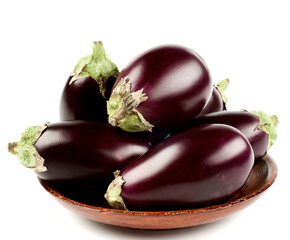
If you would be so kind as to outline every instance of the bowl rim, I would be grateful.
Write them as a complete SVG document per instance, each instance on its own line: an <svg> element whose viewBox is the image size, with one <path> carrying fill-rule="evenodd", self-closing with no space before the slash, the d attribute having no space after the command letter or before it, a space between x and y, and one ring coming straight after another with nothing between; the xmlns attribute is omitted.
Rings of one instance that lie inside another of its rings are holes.
<svg viewBox="0 0 290 240"><path fill-rule="evenodd" d="M196 213L208 212L220 210L231 207L238 204L249 200L255 197L263 192L269 188L273 184L276 179L278 171L277 166L273 158L268 155L267 154L263 160L267 163L268 169L270 165L271 172L270 170L264 184L260 187L254 191L242 197L233 200L229 199L229 200L223 203L215 205L205 207L190 209L181 210L163 211L133 211L119 210L111 208L105 207L101 207L84 203L79 202L71 199L63 195L52 188L46 183L46 181L41 179L37 177L40 183L45 190L58 199L67 203L67 204L100 212L111 212L117 214L133 215L137 215L141 216L144 215L148 216L173 215L184 215Z"/></svg>

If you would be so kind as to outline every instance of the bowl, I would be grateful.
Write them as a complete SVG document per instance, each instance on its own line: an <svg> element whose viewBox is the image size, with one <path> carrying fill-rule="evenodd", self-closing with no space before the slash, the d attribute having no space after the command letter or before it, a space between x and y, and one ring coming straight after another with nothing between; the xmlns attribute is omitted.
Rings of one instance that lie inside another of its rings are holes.
<svg viewBox="0 0 290 240"><path fill-rule="evenodd" d="M225 218L247 207L255 201L272 185L276 178L277 174L277 167L274 161L268 154L264 159L258 162L253 168L247 181L239 193L226 202L216 205L194 209L171 211L128 211L112 209L109 205L97 206L92 205L77 201L70 198L57 191L46 182L38 178L41 184L47 192L51 194L55 199L65 207L75 213L91 220L107 224L123 227L139 229L174 229L195 226L217 221Z"/></svg>

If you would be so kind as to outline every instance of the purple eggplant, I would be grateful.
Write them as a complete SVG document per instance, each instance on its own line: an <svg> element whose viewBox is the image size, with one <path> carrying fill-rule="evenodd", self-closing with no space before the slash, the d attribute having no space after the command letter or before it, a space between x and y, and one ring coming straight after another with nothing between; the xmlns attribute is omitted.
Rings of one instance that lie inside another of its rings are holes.
<svg viewBox="0 0 290 240"><path fill-rule="evenodd" d="M243 133L250 143L253 149L255 157L255 164L267 154L267 150L272 146L276 139L277 135L275 129L278 123L278 119L276 115L270 116L261 111L255 111L251 112L245 111L226 111L224 112L218 112L214 113L206 114L202 116L195 118L192 122L187 128L190 128L194 126L198 126L206 124L212 124L217 123L222 124L226 124L236 128Z"/></svg>
<svg viewBox="0 0 290 240"><path fill-rule="evenodd" d="M220 124L210 124L196 127L172 136L159 144L120 171L114 171L115 178L109 186L105 197L111 206L118 209L133 210L170 210L194 208L216 204L225 201L237 193L242 187L246 181L252 168L254 161L254 156L253 151L248 141L241 132L231 126Z"/></svg>
<svg viewBox="0 0 290 240"><path fill-rule="evenodd" d="M60 189L75 193L85 193L91 196L90 201L95 201L94 197L98 197L104 199L103 195L106 190L106 186L110 183L112 173L116 168L121 169L150 149L151 145L148 141L141 138L112 127L108 124L85 121L67 121L65 122L53 123L42 126L30 127L24 131L19 142L9 144L9 151L17 156L23 165L34 170L41 179L48 181L56 187Z"/></svg>
<svg viewBox="0 0 290 240"><path fill-rule="evenodd" d="M219 83L215 85L214 85L213 89L212 94L209 100L198 116L200 116L204 114L215 112L225 111L226 110L226 106L227 98L224 92L227 88L229 83L229 81L227 78Z"/></svg>
<svg viewBox="0 0 290 240"><path fill-rule="evenodd" d="M121 128L126 131L133 132L146 131L150 131L158 129L166 129L188 122L199 114L209 99L212 92L212 85L210 75L207 66L200 56L190 49L178 46L161 46L148 51L140 56L132 62L121 72L116 81L109 100L107 106L110 124Z"/></svg>
<svg viewBox="0 0 290 240"><path fill-rule="evenodd" d="M172 131L170 130L162 130L164 131L160 131L148 132L149 131L137 133L131 133L135 135L137 134L145 139L146 139L154 146L158 144L167 138L172 135Z"/></svg>
<svg viewBox="0 0 290 240"><path fill-rule="evenodd" d="M115 64L107 58L102 42L93 42L93 50L91 54L83 58L79 61L71 75L68 79L62 93L60 104L60 118L62 121L71 120L89 120L103 122L107 122L108 116L106 106L106 102L109 98L113 86L118 74L118 70Z"/></svg>

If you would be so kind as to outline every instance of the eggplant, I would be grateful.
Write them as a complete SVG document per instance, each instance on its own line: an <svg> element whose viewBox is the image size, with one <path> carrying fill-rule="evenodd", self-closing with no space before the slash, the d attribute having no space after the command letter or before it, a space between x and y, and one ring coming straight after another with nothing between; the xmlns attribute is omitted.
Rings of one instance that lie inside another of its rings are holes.
<svg viewBox="0 0 290 240"><path fill-rule="evenodd" d="M107 58L102 42L93 42L93 49L91 54L81 59L68 79L63 90L60 103L60 117L61 121L74 120L87 120L103 122L107 122L108 116L106 106L106 102L109 98L113 86L119 73L116 65Z"/></svg>
<svg viewBox="0 0 290 240"><path fill-rule="evenodd" d="M38 177L48 182L58 189L77 194L87 194L88 200L93 201L97 199L102 199L107 186L110 182L112 173L116 168L121 169L146 152L151 148L151 144L146 140L140 137L129 134L119 129L114 128L107 124L90 121L79 121L69 121L45 124L44 126L38 126L27 128L23 133L19 142L9 144L9 151L17 156L23 165L35 171Z"/></svg>
<svg viewBox="0 0 290 240"><path fill-rule="evenodd" d="M167 138L172 135L172 130L164 130L162 131L157 131L151 132L145 131L147 132L132 133L132 134L140 136L145 139L149 141L150 142L152 146L154 146L158 144Z"/></svg>
<svg viewBox="0 0 290 240"><path fill-rule="evenodd" d="M154 131L158 129L168 129L188 122L200 113L209 99L213 88L209 71L204 61L198 54L191 50L180 46L170 45L155 48L146 52L131 62L119 75L114 85L108 103L107 101L108 121L112 126L119 127L128 132L151 131L154 126Z"/></svg>
<svg viewBox="0 0 290 240"><path fill-rule="evenodd" d="M224 79L217 84L214 84L212 94L209 100L204 108L197 117L198 117L204 114L214 112L225 111L226 109L227 95L226 97L225 91L228 87L229 81L228 79ZM174 133L174 129L162 129L164 130L159 130L152 132L141 132L140 135L145 138L149 140L152 145L155 145L159 143L170 136Z"/></svg>
<svg viewBox="0 0 290 240"><path fill-rule="evenodd" d="M241 132L230 126L222 124L210 124L192 128L174 135L165 140L137 159L120 171L118 170L114 172L115 178L109 186L105 196L109 204L114 208L126 210L141 210L145 211L186 209L212 205L225 201L237 193L245 183L253 166L254 160L254 156L253 151L248 141Z"/></svg>
<svg viewBox="0 0 290 240"><path fill-rule="evenodd" d="M224 79L219 83L215 85L214 85L213 89L212 94L209 100L205 106L202 110L198 115L199 116L209 113L216 112L225 111L226 109L227 97L224 92L227 88L229 83L229 80L228 79Z"/></svg>
<svg viewBox="0 0 290 240"><path fill-rule="evenodd" d="M274 143L277 137L277 134L275 128L278 124L278 120L277 115L269 116L265 113L261 111L254 111L250 112L245 110L243 111L233 111L217 112L208 114L195 118L187 128L189 128L206 124L212 124L216 123L229 125L238 129L243 133L250 143L253 149L255 157L255 164L265 156L266 156L267 152Z"/></svg>

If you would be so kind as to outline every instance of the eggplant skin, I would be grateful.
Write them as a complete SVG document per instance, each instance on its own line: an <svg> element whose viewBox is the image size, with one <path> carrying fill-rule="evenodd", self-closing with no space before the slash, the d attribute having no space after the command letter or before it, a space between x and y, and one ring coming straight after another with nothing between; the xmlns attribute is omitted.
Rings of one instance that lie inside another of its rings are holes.
<svg viewBox="0 0 290 240"><path fill-rule="evenodd" d="M212 95L211 96L209 100L205 106L202 110L198 115L199 116L209 113L218 112L226 110L224 101L223 100L220 93L219 92L216 87L213 87Z"/></svg>
<svg viewBox="0 0 290 240"><path fill-rule="evenodd" d="M212 124L216 123L229 125L236 128L243 133L250 143L253 149L255 157L255 164L260 160L266 155L268 146L269 136L267 133L262 130L256 129L260 121L259 117L255 114L250 112L244 111L225 111L223 112L218 112L206 114L203 115L194 119L190 125L186 128L189 128L206 124Z"/></svg>
<svg viewBox="0 0 290 240"><path fill-rule="evenodd" d="M84 120L104 122L104 123L108 121L108 118L106 106L106 102L109 98L110 93L117 77L112 76L107 80L106 87L106 98L103 97L101 93L99 88L99 84L92 77L88 77L81 79L75 81L70 84L72 76L70 76L67 81L63 90L60 103L60 121L77 120Z"/></svg>
<svg viewBox="0 0 290 240"><path fill-rule="evenodd" d="M225 201L237 193L245 183L253 166L254 160L254 155L251 146L245 137L236 129L230 126L219 124L209 124L190 129L170 137L153 148L138 159L130 164L121 171L120 175L126 181L122 187L121 196L129 210L142 210L147 211L154 210L171 210L186 209L211 205Z"/></svg>
<svg viewBox="0 0 290 240"><path fill-rule="evenodd" d="M171 130L165 130L161 131L148 132L131 133L136 135L138 135L137 134L142 137L149 141L152 145L153 146L157 145L158 144L170 136L171 136L172 132Z"/></svg>
<svg viewBox="0 0 290 240"><path fill-rule="evenodd" d="M41 172L37 173L40 178L48 181L59 189L76 192L80 192L97 195L104 199L103 195L112 177L112 172L117 169L121 169L146 152L151 148L151 144L145 139L127 133L117 128L114 128L107 124L90 121L66 121L62 122L48 124L48 126L34 145L41 157L44 157L44 164L47 168L47 172Z"/></svg>
<svg viewBox="0 0 290 240"><path fill-rule="evenodd" d="M125 67L119 75L114 85L113 89L117 86L121 79L128 78L131 85L131 92L135 92L142 89L144 94L149 98L137 106L136 110L138 110L149 123L154 125L153 130L171 128L188 122L199 114L210 97L213 86L208 68L203 59L196 53L192 50L180 46L172 45L167 45L154 48L144 53L139 56Z"/></svg>

